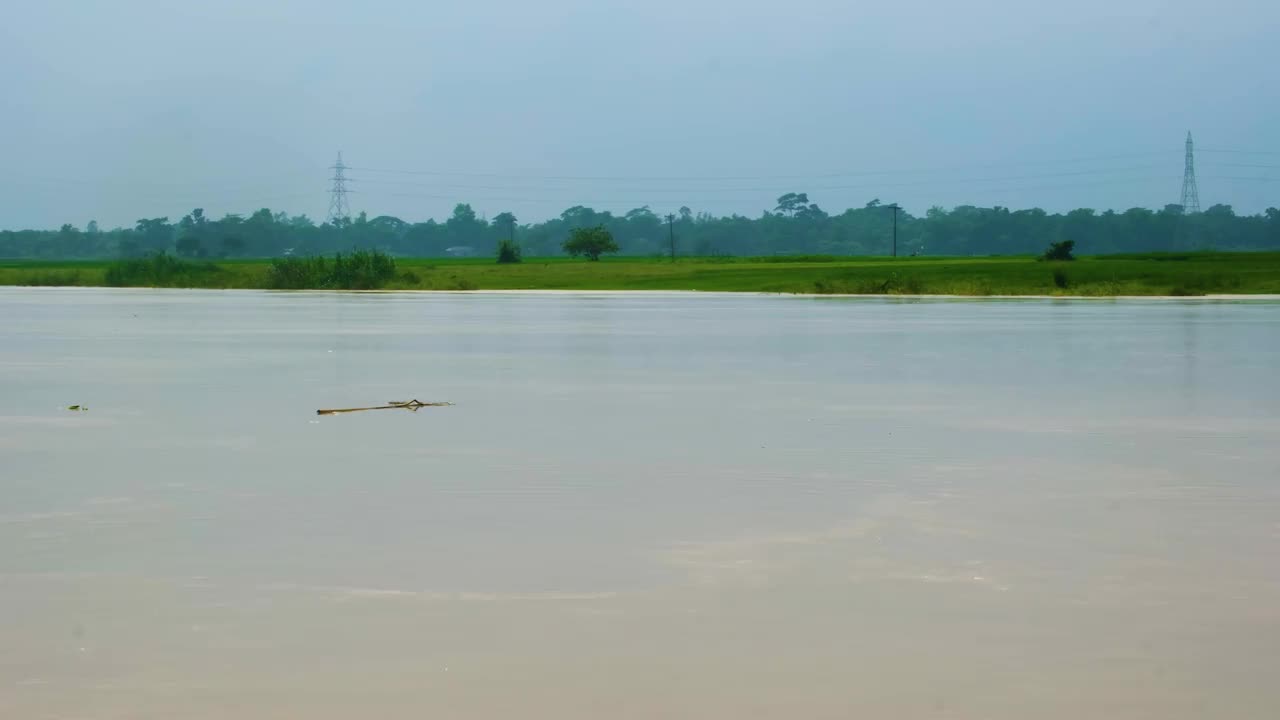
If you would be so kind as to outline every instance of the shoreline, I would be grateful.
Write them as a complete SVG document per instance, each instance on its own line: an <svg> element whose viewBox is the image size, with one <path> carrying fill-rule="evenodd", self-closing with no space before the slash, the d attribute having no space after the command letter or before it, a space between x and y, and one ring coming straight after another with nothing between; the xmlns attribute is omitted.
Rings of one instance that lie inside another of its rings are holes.
<svg viewBox="0 0 1280 720"><path fill-rule="evenodd" d="M735 291L600 289L488 289L466 290L394 289L361 290L321 289L284 290L260 288L186 288L143 286L119 287L108 286L0 285L0 292L11 290L55 290L88 291L93 290L167 292L240 292L282 294L386 295L393 294L424 295L480 295L581 296L685 297L692 296L715 297L732 297L755 296L812 299L835 298L889 300L1038 300L1107 301L1123 300L1130 301L1152 300L1194 302L1199 301L1237 302L1242 301L1280 302L1280 293L1180 295L1075 295L1007 294L973 295L945 294L870 294L775 292L749 290Z"/></svg>
<svg viewBox="0 0 1280 720"><path fill-rule="evenodd" d="M632 262L572 262L505 264L483 261L450 263L408 258L370 273L331 276L317 269L309 275L274 276L271 261L198 263L176 260L131 262L99 261L78 264L0 262L0 284L21 286L144 287L219 289L375 290L401 292L633 292L651 295L664 292L739 293L840 297L1033 298L1196 297L1229 300L1242 296L1280 295L1280 252L1268 253L1206 253L1177 256L1088 256L1071 263L1045 263L1029 257L907 259L892 261L849 258L820 263L758 262L750 258L733 261L663 262L640 260Z"/></svg>

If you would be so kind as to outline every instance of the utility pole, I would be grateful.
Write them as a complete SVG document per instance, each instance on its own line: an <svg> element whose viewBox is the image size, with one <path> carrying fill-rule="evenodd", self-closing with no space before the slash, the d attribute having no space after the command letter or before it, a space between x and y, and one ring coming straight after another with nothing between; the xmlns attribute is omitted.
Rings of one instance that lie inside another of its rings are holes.
<svg viewBox="0 0 1280 720"><path fill-rule="evenodd" d="M330 168L335 172L332 178L331 195L327 221L333 224L350 219L350 208L347 196L348 192L346 185L349 179L345 176L345 172L348 168L344 165L341 152L339 152L336 164Z"/></svg>
<svg viewBox="0 0 1280 720"><path fill-rule="evenodd" d="M898 214L901 208L897 203L895 203L888 206L887 207L893 211L893 257L897 258L897 237L898 233L897 228Z"/></svg>
<svg viewBox="0 0 1280 720"><path fill-rule="evenodd" d="M1184 214L1194 214L1200 212L1200 203L1194 165L1194 144L1190 130L1187 135L1185 146L1185 158L1184 177L1181 196L1181 203Z"/></svg>
<svg viewBox="0 0 1280 720"><path fill-rule="evenodd" d="M670 255L671 262L675 262L675 252L674 231L673 226L675 215L669 213L666 217L669 229Z"/></svg>

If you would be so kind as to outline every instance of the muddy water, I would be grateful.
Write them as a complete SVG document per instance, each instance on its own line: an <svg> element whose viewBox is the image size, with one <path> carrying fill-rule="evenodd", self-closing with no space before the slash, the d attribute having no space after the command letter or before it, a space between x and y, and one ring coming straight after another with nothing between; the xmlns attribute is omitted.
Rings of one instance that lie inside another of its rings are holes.
<svg viewBox="0 0 1280 720"><path fill-rule="evenodd" d="M712 295L430 295L0 289L0 716L18 718L735 718L1261 718L1280 712L1280 386L1280 304L1215 302L889 301ZM317 417L315 409L376 405L413 398L456 406Z"/></svg>

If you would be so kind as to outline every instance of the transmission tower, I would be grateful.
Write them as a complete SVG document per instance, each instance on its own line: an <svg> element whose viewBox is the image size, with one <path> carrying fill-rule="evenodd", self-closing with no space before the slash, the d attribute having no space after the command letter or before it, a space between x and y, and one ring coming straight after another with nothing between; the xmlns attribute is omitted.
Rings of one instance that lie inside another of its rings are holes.
<svg viewBox="0 0 1280 720"><path fill-rule="evenodd" d="M336 164L330 168L334 171L331 189L331 196L327 219L329 223L334 224L338 221L350 221L350 209L347 195L348 191L346 185L347 179L344 172L349 168L344 165L341 152L339 151Z"/></svg>
<svg viewBox="0 0 1280 720"><path fill-rule="evenodd" d="M1181 205L1185 214L1200 213L1200 203L1194 165L1194 145L1191 133L1188 132L1186 143L1185 168L1181 197Z"/></svg>

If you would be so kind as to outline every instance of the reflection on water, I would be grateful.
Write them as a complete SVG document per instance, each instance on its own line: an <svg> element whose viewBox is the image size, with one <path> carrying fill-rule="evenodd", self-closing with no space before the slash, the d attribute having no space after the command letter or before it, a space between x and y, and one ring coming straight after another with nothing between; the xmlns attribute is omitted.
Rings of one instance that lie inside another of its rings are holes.
<svg viewBox="0 0 1280 720"><path fill-rule="evenodd" d="M0 716L26 718L535 717L1259 718L1280 707L1272 670L1280 663L1280 492L1274 480L1280 463L1280 306L1271 303L889 301L738 296L427 295L0 289ZM316 417L316 408L364 407L406 397L457 404L418 411Z"/></svg>

